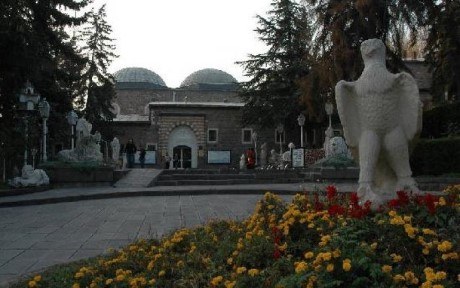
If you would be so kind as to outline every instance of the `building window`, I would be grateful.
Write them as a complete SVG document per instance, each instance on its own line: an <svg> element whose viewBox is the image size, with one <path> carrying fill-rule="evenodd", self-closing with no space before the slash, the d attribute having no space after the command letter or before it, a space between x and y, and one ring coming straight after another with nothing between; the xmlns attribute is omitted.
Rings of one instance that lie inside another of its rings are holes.
<svg viewBox="0 0 460 288"><path fill-rule="evenodd" d="M275 133L275 143L280 143L280 139L281 141L281 143L285 143L285 133L284 131L280 133L276 128Z"/></svg>
<svg viewBox="0 0 460 288"><path fill-rule="evenodd" d="M252 129L250 128L243 128L242 131L242 143L245 144L251 144L252 142Z"/></svg>
<svg viewBox="0 0 460 288"><path fill-rule="evenodd" d="M146 151L156 151L157 149L156 150L157 144L155 143L147 143L146 146Z"/></svg>
<svg viewBox="0 0 460 288"><path fill-rule="evenodd" d="M213 129L208 129L208 143L214 143L218 142L218 129L212 128Z"/></svg>

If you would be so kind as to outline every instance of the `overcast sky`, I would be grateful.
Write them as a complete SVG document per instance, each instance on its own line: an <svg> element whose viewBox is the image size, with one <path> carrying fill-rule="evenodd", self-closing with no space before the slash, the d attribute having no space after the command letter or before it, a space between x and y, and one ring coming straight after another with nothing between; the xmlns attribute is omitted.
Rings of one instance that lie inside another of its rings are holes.
<svg viewBox="0 0 460 288"><path fill-rule="evenodd" d="M266 52L265 44L258 40L258 35L254 30L258 26L255 15L265 15L270 8L271 0L120 0L95 0L94 6L99 7L106 2L107 19L113 30L112 36L115 40L119 57L114 60L110 68L110 72L115 72L126 67L143 67L153 71L162 77L168 87L176 88L191 73L204 68L213 68L222 70L232 75L239 81L247 80L243 75L243 69L234 62L248 59L246 55Z"/></svg>

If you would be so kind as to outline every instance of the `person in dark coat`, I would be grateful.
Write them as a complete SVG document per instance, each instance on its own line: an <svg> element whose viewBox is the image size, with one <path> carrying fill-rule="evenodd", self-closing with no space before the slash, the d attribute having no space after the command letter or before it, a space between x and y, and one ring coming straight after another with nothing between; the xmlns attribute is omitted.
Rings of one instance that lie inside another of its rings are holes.
<svg viewBox="0 0 460 288"><path fill-rule="evenodd" d="M132 137L131 139L129 139L127 144L125 146L125 152L127 156L127 164L128 168L133 168L134 166L134 156L137 150L137 148L133 141Z"/></svg>

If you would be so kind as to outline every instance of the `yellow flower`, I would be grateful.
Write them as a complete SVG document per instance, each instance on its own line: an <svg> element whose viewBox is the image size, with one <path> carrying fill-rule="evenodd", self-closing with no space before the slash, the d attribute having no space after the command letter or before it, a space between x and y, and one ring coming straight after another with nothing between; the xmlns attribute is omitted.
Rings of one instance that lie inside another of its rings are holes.
<svg viewBox="0 0 460 288"><path fill-rule="evenodd" d="M231 257L227 259L227 263L228 265L232 265L233 263L233 257L232 259Z"/></svg>
<svg viewBox="0 0 460 288"><path fill-rule="evenodd" d="M223 277L219 275L219 276L214 277L211 281L211 285L215 287L216 286L217 286L222 282L223 278Z"/></svg>
<svg viewBox="0 0 460 288"><path fill-rule="evenodd" d="M79 279L84 277L84 273L80 272L77 272L75 275L75 279Z"/></svg>
<svg viewBox="0 0 460 288"><path fill-rule="evenodd" d="M124 280L125 279L125 275L124 274L120 274L116 276L116 281L120 282Z"/></svg>
<svg viewBox="0 0 460 288"><path fill-rule="evenodd" d="M446 204L446 199L445 201L444 197L440 197L439 200L438 205L441 206L445 206Z"/></svg>
<svg viewBox="0 0 460 288"><path fill-rule="evenodd" d="M352 265L351 264L351 260L347 258L348 259L344 259L342 265L343 270L347 272L351 269Z"/></svg>
<svg viewBox="0 0 460 288"><path fill-rule="evenodd" d="M451 249L452 247L452 243L448 241L443 241L442 243L438 244L437 249L441 252L445 252Z"/></svg>
<svg viewBox="0 0 460 288"><path fill-rule="evenodd" d="M429 255L430 251L428 248L424 248L422 251L423 254L425 255Z"/></svg>
<svg viewBox="0 0 460 288"><path fill-rule="evenodd" d="M114 279L110 278L105 281L105 285L109 285L114 281L112 280Z"/></svg>
<svg viewBox="0 0 460 288"><path fill-rule="evenodd" d="M440 284L436 284L431 287L433 288L444 288L444 286Z"/></svg>
<svg viewBox="0 0 460 288"><path fill-rule="evenodd" d="M239 274L242 274L246 272L247 270L247 268L245 267L238 267L236 271L238 275Z"/></svg>
<svg viewBox="0 0 460 288"><path fill-rule="evenodd" d="M423 282L420 287L421 288L432 288L432 283L429 281L425 281L427 282Z"/></svg>
<svg viewBox="0 0 460 288"><path fill-rule="evenodd" d="M74 283L72 286L72 288L80 288L80 285L78 283Z"/></svg>
<svg viewBox="0 0 460 288"><path fill-rule="evenodd" d="M405 277L404 276L400 274L396 274L393 278L393 281L396 283L400 283L405 281Z"/></svg>
<svg viewBox="0 0 460 288"><path fill-rule="evenodd" d="M409 271L405 272L404 276L407 282L411 283L409 284L414 284L414 285L418 284L419 280L418 279L412 271Z"/></svg>
<svg viewBox="0 0 460 288"><path fill-rule="evenodd" d="M392 258L393 262L400 262L402 260L402 256L401 256L397 254L393 253L390 255Z"/></svg>
<svg viewBox="0 0 460 288"><path fill-rule="evenodd" d="M372 250L376 250L378 243L375 242L371 244L370 247Z"/></svg>
<svg viewBox="0 0 460 288"><path fill-rule="evenodd" d="M304 254L304 256L306 259L310 259L314 257L314 253L312 252L308 252Z"/></svg>
<svg viewBox="0 0 460 288"><path fill-rule="evenodd" d="M300 273L308 269L308 264L306 262L302 261L298 262L295 262L295 271L296 273Z"/></svg>
<svg viewBox="0 0 460 288"><path fill-rule="evenodd" d="M158 275L159 277L163 277L166 273L164 270L160 270L162 271L159 271Z"/></svg>
<svg viewBox="0 0 460 288"><path fill-rule="evenodd" d="M234 288L235 284L236 286L236 281L231 281L227 280L226 282L225 280L224 286L225 284L225 288Z"/></svg>
<svg viewBox="0 0 460 288"><path fill-rule="evenodd" d="M331 263L327 265L326 269L328 272L332 272L334 269L334 264Z"/></svg>
<svg viewBox="0 0 460 288"><path fill-rule="evenodd" d="M392 266L388 265L384 265L382 266L382 270L384 273L388 273L392 271Z"/></svg>
<svg viewBox="0 0 460 288"><path fill-rule="evenodd" d="M248 271L248 275L252 276L253 277L259 275L259 270L254 268L249 270Z"/></svg>
<svg viewBox="0 0 460 288"><path fill-rule="evenodd" d="M336 258L340 257L341 253L342 252L338 249L337 249L333 251L332 254L333 257Z"/></svg>
<svg viewBox="0 0 460 288"><path fill-rule="evenodd" d="M392 210L388 212L389 216L391 217L395 217L397 214L397 212L393 210Z"/></svg>
<svg viewBox="0 0 460 288"><path fill-rule="evenodd" d="M446 272L442 271L439 271L435 273L436 280L440 281L438 280L442 280L446 279L447 275Z"/></svg>
<svg viewBox="0 0 460 288"><path fill-rule="evenodd" d="M36 275L33 279L34 281L39 282L42 280L42 276L40 275Z"/></svg>
<svg viewBox="0 0 460 288"><path fill-rule="evenodd" d="M33 287L37 287L37 285L36 281L32 280L28 282L28 287L33 288Z"/></svg>
<svg viewBox="0 0 460 288"><path fill-rule="evenodd" d="M322 253L322 259L326 261L329 261L331 259L332 255L330 252L324 252L326 253Z"/></svg>

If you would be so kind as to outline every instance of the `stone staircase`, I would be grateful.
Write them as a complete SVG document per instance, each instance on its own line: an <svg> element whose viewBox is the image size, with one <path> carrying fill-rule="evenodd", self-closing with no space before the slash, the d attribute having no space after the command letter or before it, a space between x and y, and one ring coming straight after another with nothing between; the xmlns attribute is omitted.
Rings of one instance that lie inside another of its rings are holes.
<svg viewBox="0 0 460 288"><path fill-rule="evenodd" d="M164 170L151 184L151 186L172 186L195 185L224 185L247 184L281 183L300 183L305 181L305 176L297 171L293 170L251 170L239 171L235 169L186 169L184 170Z"/></svg>

